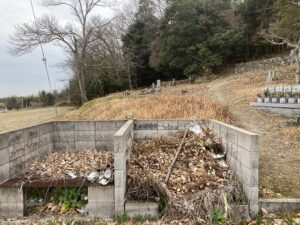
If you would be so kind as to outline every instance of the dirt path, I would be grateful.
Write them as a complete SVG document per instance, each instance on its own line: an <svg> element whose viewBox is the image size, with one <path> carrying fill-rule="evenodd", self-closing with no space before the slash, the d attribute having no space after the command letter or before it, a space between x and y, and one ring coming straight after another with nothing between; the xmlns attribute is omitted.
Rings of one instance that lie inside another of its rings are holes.
<svg viewBox="0 0 300 225"><path fill-rule="evenodd" d="M286 118L254 110L247 104L236 104L236 96L233 96L229 79L220 79L212 82L208 84L208 93L210 96L214 96L222 102L228 105L234 118L234 125L256 133L260 135L260 160L259 175L260 189L265 188L270 189L276 193L280 193L286 197L300 198L300 141L294 140L284 135L279 125L280 120L285 122Z"/></svg>

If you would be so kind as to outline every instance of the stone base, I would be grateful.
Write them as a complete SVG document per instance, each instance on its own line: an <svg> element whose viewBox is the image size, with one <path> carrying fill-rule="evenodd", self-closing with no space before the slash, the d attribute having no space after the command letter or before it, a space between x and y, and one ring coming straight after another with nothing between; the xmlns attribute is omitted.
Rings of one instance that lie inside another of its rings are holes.
<svg viewBox="0 0 300 225"><path fill-rule="evenodd" d="M19 188L0 188L0 218L10 218L23 217L24 215L25 208L24 199L25 199L23 190Z"/></svg>

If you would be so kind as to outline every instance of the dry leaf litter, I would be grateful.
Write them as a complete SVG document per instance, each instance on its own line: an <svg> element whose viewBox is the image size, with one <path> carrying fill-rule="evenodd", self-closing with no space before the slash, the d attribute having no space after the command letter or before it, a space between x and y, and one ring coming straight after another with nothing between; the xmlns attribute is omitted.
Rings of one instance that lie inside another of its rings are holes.
<svg viewBox="0 0 300 225"><path fill-rule="evenodd" d="M67 172L71 172L75 175L79 177L85 177L90 173L99 169L103 169L109 165L111 166L114 163L113 152L109 151L88 150L80 152L56 152L52 153L47 157L43 160L37 160L31 163L31 164L26 171L34 177L51 178L61 179L65 178Z"/></svg>
<svg viewBox="0 0 300 225"><path fill-rule="evenodd" d="M159 201L159 193L163 193L168 201L167 207L163 213L168 217L173 218L184 218L193 223L202 223L207 220L213 208L222 206L229 217L228 204L240 201L244 201L241 188L223 159L225 156L219 137L215 135L206 127L199 127L200 133L197 134L189 130L183 141L185 132L181 131L167 137L162 137L152 140L135 142L129 166L128 172L130 179L127 196L131 200L154 200ZM166 183L166 177L174 159L179 146L183 139L182 148L174 165L169 181Z"/></svg>

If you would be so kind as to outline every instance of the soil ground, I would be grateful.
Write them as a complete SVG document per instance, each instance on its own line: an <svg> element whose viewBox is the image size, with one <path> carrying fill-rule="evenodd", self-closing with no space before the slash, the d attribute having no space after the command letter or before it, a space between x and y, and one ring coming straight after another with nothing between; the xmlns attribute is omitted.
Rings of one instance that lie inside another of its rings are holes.
<svg viewBox="0 0 300 225"><path fill-rule="evenodd" d="M283 133L279 125L280 121L284 121L290 119L287 118L267 113L252 109L249 105L249 103L245 104L238 100L232 84L239 78L235 79L231 76L226 78L219 79L207 84L207 94L218 99L229 106L229 109L233 116L233 124L241 128L251 131L260 135L260 157L259 176L260 190L266 188L281 194L285 197L300 198L300 141L289 137ZM239 77L243 75L235 75Z"/></svg>

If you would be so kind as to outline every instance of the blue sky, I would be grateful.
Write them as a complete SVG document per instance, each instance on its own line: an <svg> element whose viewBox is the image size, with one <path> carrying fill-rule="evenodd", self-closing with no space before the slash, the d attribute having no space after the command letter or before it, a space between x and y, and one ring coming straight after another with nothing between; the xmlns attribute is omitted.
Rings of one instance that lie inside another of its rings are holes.
<svg viewBox="0 0 300 225"><path fill-rule="evenodd" d="M18 57L11 56L7 51L9 46L9 35L12 35L14 31L14 25L21 24L25 22L32 21L32 14L29 0L0 0L0 82L0 97L3 97L13 95L24 95L35 94L42 90L49 90L49 87L42 59L41 53L39 48L33 51L32 53ZM63 62L66 57L65 53L60 48L50 45L44 47L52 83L55 89L61 89L66 83L60 80L66 80L70 74L58 67L59 64ZM37 17L44 13L52 14L65 22L73 18L62 8L49 8L47 9L39 5L40 0L33 0ZM103 9L99 11L103 17L108 17L112 15L111 9ZM115 2L117 0L110 0Z"/></svg>

